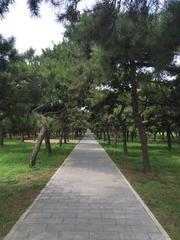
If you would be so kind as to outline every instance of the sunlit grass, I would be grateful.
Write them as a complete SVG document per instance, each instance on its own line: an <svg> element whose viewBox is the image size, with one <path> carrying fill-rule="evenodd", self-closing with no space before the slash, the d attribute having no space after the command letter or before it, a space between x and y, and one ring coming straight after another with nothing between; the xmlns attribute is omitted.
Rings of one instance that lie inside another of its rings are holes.
<svg viewBox="0 0 180 240"><path fill-rule="evenodd" d="M53 151L51 156L47 156L44 145L42 147L37 159L37 164L35 168L29 169L28 162L34 145L31 143L23 143L19 141L6 141L4 146L0 147L0 240L6 234L14 223L30 204L44 186L55 171L63 162L68 155L72 150L76 144L65 144L60 148L58 144L52 144L52 149Z"/></svg>

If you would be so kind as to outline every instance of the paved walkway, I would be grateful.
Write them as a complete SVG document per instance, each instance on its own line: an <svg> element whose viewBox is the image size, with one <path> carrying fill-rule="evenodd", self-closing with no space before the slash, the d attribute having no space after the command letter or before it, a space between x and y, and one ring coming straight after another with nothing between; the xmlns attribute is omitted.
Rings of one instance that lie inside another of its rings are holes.
<svg viewBox="0 0 180 240"><path fill-rule="evenodd" d="M89 132L84 138L76 147L67 159L63 165L56 173L45 188L34 202L32 206L27 210L12 229L4 240L25 240L29 239L38 240L164 240L170 239L166 233L134 191L120 172L102 148Z"/></svg>

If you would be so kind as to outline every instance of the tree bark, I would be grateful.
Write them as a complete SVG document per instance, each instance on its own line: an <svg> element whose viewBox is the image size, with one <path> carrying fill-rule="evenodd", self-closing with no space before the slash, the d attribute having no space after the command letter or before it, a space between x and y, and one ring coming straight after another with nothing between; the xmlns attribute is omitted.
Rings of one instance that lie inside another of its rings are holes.
<svg viewBox="0 0 180 240"><path fill-rule="evenodd" d="M123 147L124 155L127 156L128 156L127 140L127 128L124 122L122 125L123 139Z"/></svg>
<svg viewBox="0 0 180 240"><path fill-rule="evenodd" d="M115 127L114 134L114 146L116 149L117 145L118 133L118 132L116 128Z"/></svg>
<svg viewBox="0 0 180 240"><path fill-rule="evenodd" d="M126 139L128 143L129 139L129 131L127 130L127 126L126 128L126 133L127 139Z"/></svg>
<svg viewBox="0 0 180 240"><path fill-rule="evenodd" d="M131 97L133 114L134 120L136 125L138 129L141 145L142 154L143 160L143 167L144 173L149 172L150 170L150 166L148 148L147 137L145 127L143 123L140 115L139 114L138 98L137 87L137 83L134 74L133 75L131 78Z"/></svg>
<svg viewBox="0 0 180 240"><path fill-rule="evenodd" d="M103 138L102 134L102 130L100 130L99 137L100 140L104 139Z"/></svg>
<svg viewBox="0 0 180 240"><path fill-rule="evenodd" d="M46 129L47 130L45 126L43 126L40 131L38 136L37 141L34 148L32 155L29 161L29 166L31 167L35 166L36 162L36 159L40 149L41 145L46 133Z"/></svg>
<svg viewBox="0 0 180 240"><path fill-rule="evenodd" d="M172 148L171 136L171 132L170 125L168 122L167 127L167 131L166 129L167 133L167 139L168 149L171 150Z"/></svg>
<svg viewBox="0 0 180 240"><path fill-rule="evenodd" d="M111 143L110 135L109 130L108 128L107 133L108 145L112 144Z"/></svg>
<svg viewBox="0 0 180 240"><path fill-rule="evenodd" d="M135 134L134 132L131 132L131 142L134 142L134 138Z"/></svg>
<svg viewBox="0 0 180 240"><path fill-rule="evenodd" d="M4 144L4 136L3 132L0 132L0 145L3 146Z"/></svg>
<svg viewBox="0 0 180 240"><path fill-rule="evenodd" d="M162 140L164 143L165 140L164 131L162 131Z"/></svg>
<svg viewBox="0 0 180 240"><path fill-rule="evenodd" d="M107 131L103 130L103 140L106 141L107 139L106 132Z"/></svg>
<svg viewBox="0 0 180 240"><path fill-rule="evenodd" d="M67 144L67 137L66 132L65 130L63 135L64 137L64 144Z"/></svg>
<svg viewBox="0 0 180 240"><path fill-rule="evenodd" d="M154 132L153 135L154 140L156 143L156 140L157 132Z"/></svg>
<svg viewBox="0 0 180 240"><path fill-rule="evenodd" d="M50 154L51 156L52 151L50 141L50 132L48 128L46 131L45 138L45 142L46 150L49 156Z"/></svg>
<svg viewBox="0 0 180 240"><path fill-rule="evenodd" d="M3 127L0 127L0 144L1 146L4 145L4 134Z"/></svg>
<svg viewBox="0 0 180 240"><path fill-rule="evenodd" d="M24 133L21 133L21 141L24 142Z"/></svg>
<svg viewBox="0 0 180 240"><path fill-rule="evenodd" d="M59 132L59 146L62 146L63 133L62 131L60 134Z"/></svg>

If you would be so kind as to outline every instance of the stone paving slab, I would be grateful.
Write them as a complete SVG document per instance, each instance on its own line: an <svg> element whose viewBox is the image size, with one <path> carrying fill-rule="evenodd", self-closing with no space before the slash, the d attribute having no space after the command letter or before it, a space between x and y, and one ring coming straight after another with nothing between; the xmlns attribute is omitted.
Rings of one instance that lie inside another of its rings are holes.
<svg viewBox="0 0 180 240"><path fill-rule="evenodd" d="M89 131L80 143L79 143L39 195L27 211L21 217L4 240L170 240L168 235L158 222L153 215L128 182L103 149L94 138Z"/></svg>

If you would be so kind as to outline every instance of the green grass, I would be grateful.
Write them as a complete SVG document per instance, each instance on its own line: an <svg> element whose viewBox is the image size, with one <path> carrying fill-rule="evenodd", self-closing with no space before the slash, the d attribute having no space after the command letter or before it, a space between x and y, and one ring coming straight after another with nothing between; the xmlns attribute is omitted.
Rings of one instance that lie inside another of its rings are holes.
<svg viewBox="0 0 180 240"><path fill-rule="evenodd" d="M62 164L65 159L72 150L76 144L65 144L60 148L58 144L52 144L52 148L53 152L51 156L46 155L44 144L42 147L37 159L37 166L31 169L28 166L28 161L31 155L34 144L30 143L23 143L19 141L7 141L4 146L0 147L0 240L4 237L19 217L31 203L53 174L58 167Z"/></svg>
<svg viewBox="0 0 180 240"><path fill-rule="evenodd" d="M167 146L161 143L149 143L150 159L152 169L150 173L146 174L142 174L142 166L140 144L138 143L129 143L128 146L129 154L128 158L123 155L122 144L118 144L117 148L108 145L103 141L99 141L116 164L121 170L132 185L146 203L151 210L165 229L169 234L173 240L180 240L180 145L176 144L173 145L173 148L170 152L167 148Z"/></svg>

